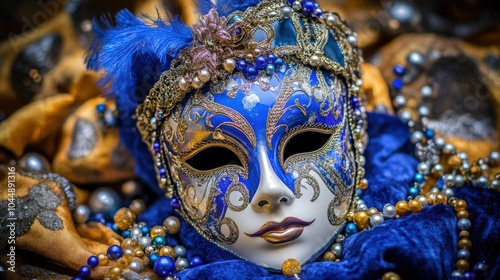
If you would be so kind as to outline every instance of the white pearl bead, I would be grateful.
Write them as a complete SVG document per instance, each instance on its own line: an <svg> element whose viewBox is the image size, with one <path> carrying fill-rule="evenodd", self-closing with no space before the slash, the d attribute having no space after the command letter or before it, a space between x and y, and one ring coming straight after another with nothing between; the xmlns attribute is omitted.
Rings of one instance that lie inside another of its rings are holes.
<svg viewBox="0 0 500 280"><path fill-rule="evenodd" d="M231 58L227 58L224 62L223 65L224 69L229 72L233 72L236 66L236 60Z"/></svg>
<svg viewBox="0 0 500 280"><path fill-rule="evenodd" d="M204 83L197 77L194 77L192 82L192 86L196 89L198 89L202 87L203 87Z"/></svg>
<svg viewBox="0 0 500 280"><path fill-rule="evenodd" d="M199 71L198 77L201 82L205 83L209 81L211 77L210 73L207 69L203 69Z"/></svg>
<svg viewBox="0 0 500 280"><path fill-rule="evenodd" d="M336 19L334 15L330 14L329 14L326 19L327 23L332 24L334 24L336 21Z"/></svg>
<svg viewBox="0 0 500 280"><path fill-rule="evenodd" d="M355 45L357 45L358 39L357 41L357 36L351 35L350 34L347 38L347 40L349 43L350 44L354 46Z"/></svg>
<svg viewBox="0 0 500 280"><path fill-rule="evenodd" d="M312 55L310 58L310 62L311 66L318 66L320 64L320 60L319 56L315 55Z"/></svg>
<svg viewBox="0 0 500 280"><path fill-rule="evenodd" d="M373 227L382 224L384 221L384 217L380 214L377 214L370 216L370 225Z"/></svg>
<svg viewBox="0 0 500 280"><path fill-rule="evenodd" d="M136 272L140 272L142 270L142 266L140 262L136 261L132 261L129 265L129 268L134 271Z"/></svg>
<svg viewBox="0 0 500 280"><path fill-rule="evenodd" d="M283 7L282 10L282 14L285 19L286 17L286 19L291 17L293 11L292 10L290 7Z"/></svg>
<svg viewBox="0 0 500 280"><path fill-rule="evenodd" d="M186 91L184 90L188 90L189 86L189 85L186 79L184 78L182 78L180 79L178 84L180 89Z"/></svg>

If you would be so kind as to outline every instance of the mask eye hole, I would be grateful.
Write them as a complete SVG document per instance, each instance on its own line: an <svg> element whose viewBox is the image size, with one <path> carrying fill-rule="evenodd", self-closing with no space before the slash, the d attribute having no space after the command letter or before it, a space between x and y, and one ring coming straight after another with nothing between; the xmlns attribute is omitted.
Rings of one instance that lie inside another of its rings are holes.
<svg viewBox="0 0 500 280"><path fill-rule="evenodd" d="M244 167L240 158L234 152L227 148L219 146L212 146L201 150L189 158L184 161L193 168L202 171L207 171L223 167L229 165Z"/></svg>
<svg viewBox="0 0 500 280"><path fill-rule="evenodd" d="M331 136L331 134L314 131L305 131L294 135L289 139L285 145L283 152L283 160L285 161L292 156L299 154L309 153L314 152L322 148L327 143Z"/></svg>

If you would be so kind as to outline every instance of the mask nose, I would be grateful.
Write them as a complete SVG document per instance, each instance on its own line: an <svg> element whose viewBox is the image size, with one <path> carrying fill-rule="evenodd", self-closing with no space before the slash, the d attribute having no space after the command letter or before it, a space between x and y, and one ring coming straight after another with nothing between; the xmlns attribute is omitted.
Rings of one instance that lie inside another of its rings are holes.
<svg viewBox="0 0 500 280"><path fill-rule="evenodd" d="M254 210L258 212L262 211L271 212L276 210L281 206L292 204L295 198L293 193L281 180L276 174L265 151L262 147L259 152L258 159L260 167L260 177L258 189L252 200L251 205Z"/></svg>

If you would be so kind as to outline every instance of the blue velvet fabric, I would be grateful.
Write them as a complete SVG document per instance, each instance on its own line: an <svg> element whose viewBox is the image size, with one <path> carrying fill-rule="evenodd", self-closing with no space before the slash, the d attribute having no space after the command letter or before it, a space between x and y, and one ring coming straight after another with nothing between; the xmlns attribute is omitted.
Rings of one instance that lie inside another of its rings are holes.
<svg viewBox="0 0 500 280"><path fill-rule="evenodd" d="M343 256L341 261L336 263L320 261L304 265L302 271L302 279L380 279L385 272L394 271L404 279L448 279L455 268L458 237L455 212L450 206L440 205L424 208L421 213L411 214L395 220L388 220L384 224L348 237L343 244ZM409 130L396 118L385 114L368 114L370 141L366 151L366 176L371 184L362 196L367 205L381 209L386 202L394 203L405 198L418 162L412 155L413 147L409 141ZM455 196L467 200L472 227L470 231L473 246L471 252L471 270L477 262L486 262L488 269L487 279L500 279L500 193L489 190L465 187L455 190ZM201 237L191 226L184 222L181 229L181 241L188 250L188 259L194 255L200 255L207 264L182 271L177 275L182 279L289 279L288 277L270 272L263 268L241 259L229 252L220 248ZM159 198L157 202L150 206L138 219L151 225L162 224L164 217L175 214L166 198ZM177 242L170 238L169 243L174 246ZM478 275L476 279L485 279Z"/></svg>

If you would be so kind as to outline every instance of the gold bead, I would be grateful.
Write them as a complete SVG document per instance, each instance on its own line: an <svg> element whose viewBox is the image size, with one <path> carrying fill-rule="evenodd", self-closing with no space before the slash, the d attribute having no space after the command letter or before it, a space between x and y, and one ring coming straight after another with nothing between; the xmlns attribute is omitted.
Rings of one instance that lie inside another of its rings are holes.
<svg viewBox="0 0 500 280"><path fill-rule="evenodd" d="M134 257L141 258L143 258L145 254L144 255L144 250L143 252L140 248L136 248L135 250L134 248Z"/></svg>
<svg viewBox="0 0 500 280"><path fill-rule="evenodd" d="M397 274L393 272L388 272L384 274L383 275L381 279L384 280L401 280L400 276Z"/></svg>
<svg viewBox="0 0 500 280"><path fill-rule="evenodd" d="M348 221L352 221L354 217L354 212L350 211L351 212L348 212L346 217Z"/></svg>
<svg viewBox="0 0 500 280"><path fill-rule="evenodd" d="M447 202L447 198L446 195L445 195L441 193L437 193L435 197L434 202L436 204L445 204Z"/></svg>
<svg viewBox="0 0 500 280"><path fill-rule="evenodd" d="M466 238L461 238L458 242L458 249L470 249L472 246L472 241L471 243L470 239Z"/></svg>
<svg viewBox="0 0 500 280"><path fill-rule="evenodd" d="M359 211L354 214L354 218L353 220L356 225L358 228L358 229L362 230L367 228L369 224L369 218L370 220L368 213L365 211Z"/></svg>
<svg viewBox="0 0 500 280"><path fill-rule="evenodd" d="M395 206L396 211L397 215L402 216L406 215L408 213L409 207L408 203L405 201L401 200L400 202L399 200Z"/></svg>
<svg viewBox="0 0 500 280"><path fill-rule="evenodd" d="M457 261L456 266L457 270L461 270L459 271L464 272L468 270L469 268L469 263L468 261L464 259L461 259Z"/></svg>
<svg viewBox="0 0 500 280"><path fill-rule="evenodd" d="M286 259L282 264L282 273L286 276L292 277L293 276L296 274L300 274L301 272L301 264L295 259Z"/></svg>
<svg viewBox="0 0 500 280"><path fill-rule="evenodd" d="M128 264L123 257L121 258L119 258L116 262L116 266L120 268L121 269L126 269L128 266Z"/></svg>
<svg viewBox="0 0 500 280"><path fill-rule="evenodd" d="M102 266L107 266L109 262L109 261L108 257L104 254L102 253L97 255L99 261L99 265Z"/></svg>
<svg viewBox="0 0 500 280"><path fill-rule="evenodd" d="M364 190L366 190L368 187L368 180L364 178L362 179L361 179L358 185L358 188Z"/></svg>
<svg viewBox="0 0 500 280"><path fill-rule="evenodd" d="M132 248L138 244L132 239L130 238L126 238L122 241L121 246L121 247L125 249L130 248Z"/></svg>
<svg viewBox="0 0 500 280"><path fill-rule="evenodd" d="M480 166L478 165L472 165L470 169L470 170L472 177L476 178L476 179L482 175L482 170Z"/></svg>
<svg viewBox="0 0 500 280"><path fill-rule="evenodd" d="M459 220L463 218L467 218L465 219L469 218L469 214L467 210L461 210L457 212L457 219Z"/></svg>
<svg viewBox="0 0 500 280"><path fill-rule="evenodd" d="M150 235L151 239L153 239L158 236L162 236L165 237L166 235L166 231L164 227L162 226L154 226L150 231Z"/></svg>
<svg viewBox="0 0 500 280"><path fill-rule="evenodd" d="M123 207L125 208L120 208L115 214L113 220L120 230L125 230L129 228L135 223L136 215L128 208Z"/></svg>
<svg viewBox="0 0 500 280"><path fill-rule="evenodd" d="M456 168L460 166L461 164L461 159L456 155L451 156L448 160L448 164L453 167Z"/></svg>
<svg viewBox="0 0 500 280"><path fill-rule="evenodd" d="M121 272L122 272L120 268L115 266L116 267L113 267L109 269L109 273L110 277L115 278L117 278L121 276Z"/></svg>
<svg viewBox="0 0 500 280"><path fill-rule="evenodd" d="M145 202L141 199L136 199L132 201L131 202L129 206L130 210L136 215L138 215L144 211L146 207Z"/></svg>
<svg viewBox="0 0 500 280"><path fill-rule="evenodd" d="M427 193L426 195L428 202L428 204L433 205L435 204L435 198L436 194L434 193Z"/></svg>
<svg viewBox="0 0 500 280"><path fill-rule="evenodd" d="M245 59L248 61L253 61L254 59L254 55L250 53L249 53L245 55Z"/></svg>
<svg viewBox="0 0 500 280"><path fill-rule="evenodd" d="M421 211L422 209L422 205L419 201L414 199L409 202L409 210L413 213L417 213Z"/></svg>
<svg viewBox="0 0 500 280"><path fill-rule="evenodd" d="M181 224L180 220L177 217L173 216L169 216L164 220L163 225L165 227L168 234L177 234L180 229Z"/></svg>
<svg viewBox="0 0 500 280"><path fill-rule="evenodd" d="M159 254L161 256L169 256L173 258L175 254L175 249L170 246L165 246L161 248L160 247Z"/></svg>
<svg viewBox="0 0 500 280"><path fill-rule="evenodd" d="M467 230L463 230L459 232L459 238L468 238L470 235L468 231Z"/></svg>
<svg viewBox="0 0 500 280"><path fill-rule="evenodd" d="M333 261L331 262L335 261L336 257L334 253L330 251L327 251L324 255L323 257L325 261Z"/></svg>
<svg viewBox="0 0 500 280"><path fill-rule="evenodd" d="M454 208L456 212L457 211L466 210L467 206L467 204L465 200L459 199L456 203Z"/></svg>
<svg viewBox="0 0 500 280"><path fill-rule="evenodd" d="M372 216L379 213L378 209L374 207L372 207L368 209L368 213L371 217Z"/></svg>
<svg viewBox="0 0 500 280"><path fill-rule="evenodd" d="M134 256L134 252L133 249L129 248L128 248L124 250L123 251L123 258L128 264L131 261Z"/></svg>

